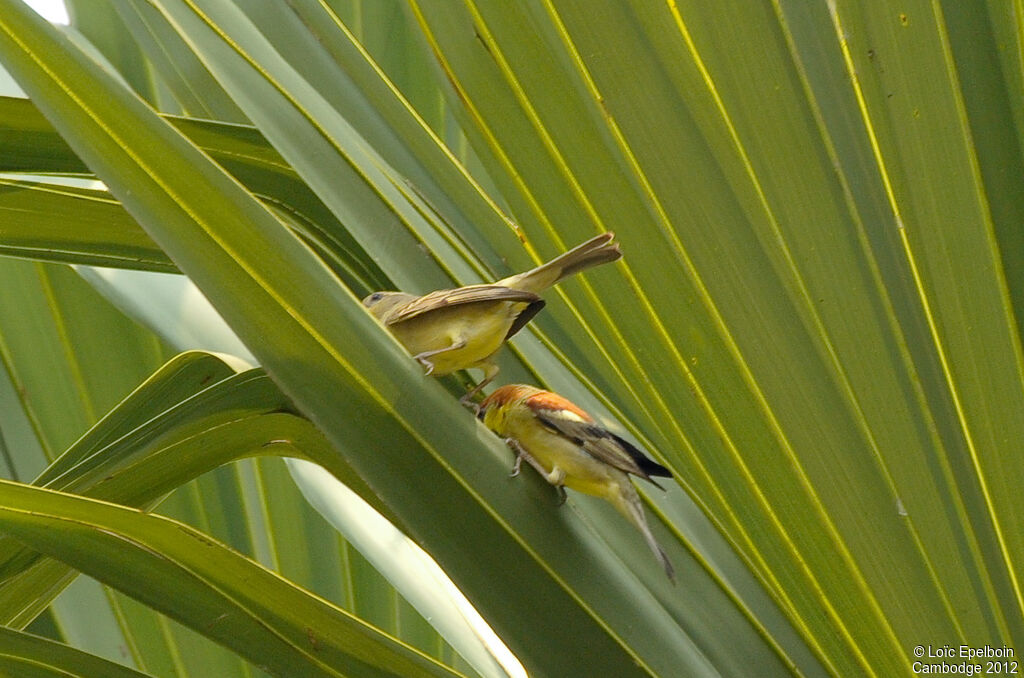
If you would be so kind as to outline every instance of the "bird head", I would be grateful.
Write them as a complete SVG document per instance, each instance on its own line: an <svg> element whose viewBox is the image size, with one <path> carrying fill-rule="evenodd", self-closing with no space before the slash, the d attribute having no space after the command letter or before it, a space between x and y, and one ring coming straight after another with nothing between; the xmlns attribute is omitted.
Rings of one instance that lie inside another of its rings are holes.
<svg viewBox="0 0 1024 678"><path fill-rule="evenodd" d="M394 291L377 291L365 297L362 301L363 305L378 319L383 319L391 310L416 298L415 295Z"/></svg>
<svg viewBox="0 0 1024 678"><path fill-rule="evenodd" d="M505 418L511 415L514 409L523 406L523 401L540 390L524 384L509 384L498 388L491 393L481 402L476 416L489 428L498 432L503 431Z"/></svg>

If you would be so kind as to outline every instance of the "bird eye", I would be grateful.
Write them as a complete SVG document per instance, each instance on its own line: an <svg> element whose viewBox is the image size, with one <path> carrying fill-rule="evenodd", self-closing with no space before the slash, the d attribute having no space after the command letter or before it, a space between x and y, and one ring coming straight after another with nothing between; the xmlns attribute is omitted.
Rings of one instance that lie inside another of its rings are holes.
<svg viewBox="0 0 1024 678"><path fill-rule="evenodd" d="M383 298L384 294L383 292L375 292L367 297L364 301L364 304L370 304L375 303L379 301Z"/></svg>

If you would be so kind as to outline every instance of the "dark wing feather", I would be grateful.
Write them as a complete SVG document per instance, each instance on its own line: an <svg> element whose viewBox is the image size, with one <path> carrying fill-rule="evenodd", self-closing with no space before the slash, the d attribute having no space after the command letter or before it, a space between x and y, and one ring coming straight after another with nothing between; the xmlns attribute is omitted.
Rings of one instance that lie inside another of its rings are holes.
<svg viewBox="0 0 1024 678"><path fill-rule="evenodd" d="M388 321L389 326L433 311L472 303L501 301L534 303L540 301L540 297L533 293L497 285L473 285L455 289L435 291L414 299L394 311Z"/></svg>
<svg viewBox="0 0 1024 678"><path fill-rule="evenodd" d="M543 299L538 298L536 301L530 302L528 306L517 316L505 337L506 340L512 337L519 331L538 313L543 309L546 303Z"/></svg>
<svg viewBox="0 0 1024 678"><path fill-rule="evenodd" d="M605 432L621 445L633 459L642 470L649 476L672 477L671 471L647 456L639 449L628 441L609 431ZM646 478L653 483L654 481L649 477Z"/></svg>
<svg viewBox="0 0 1024 678"><path fill-rule="evenodd" d="M624 472L644 478L663 490L650 476L672 477L670 471L648 457L636 447L622 438L594 423L573 420L562 417L547 415L541 410L536 413L538 420L549 429L572 440L591 456Z"/></svg>

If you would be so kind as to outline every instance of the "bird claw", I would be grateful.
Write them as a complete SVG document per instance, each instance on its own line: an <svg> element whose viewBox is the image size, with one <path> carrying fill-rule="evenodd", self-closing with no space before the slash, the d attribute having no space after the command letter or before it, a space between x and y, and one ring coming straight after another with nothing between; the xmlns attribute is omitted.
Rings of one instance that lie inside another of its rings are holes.
<svg viewBox="0 0 1024 678"><path fill-rule="evenodd" d="M506 438L505 441L508 446L516 453L516 459L509 477L514 478L520 474L521 466L524 456L524 452L516 440L510 438Z"/></svg>
<svg viewBox="0 0 1024 678"><path fill-rule="evenodd" d="M464 395L459 399L459 404L473 411L474 415L479 418L481 408L479 404L471 400L472 393L468 393Z"/></svg>
<svg viewBox="0 0 1024 678"><path fill-rule="evenodd" d="M509 477L514 478L520 474L522 462L525 460L535 467L538 472L554 487L558 496L557 506L564 505L567 499L567 494L564 487L564 483L565 473L560 469L555 469L553 473L548 473L543 470L535 459L531 457L528 453L516 439L512 438L505 438L505 442L516 454L516 459Z"/></svg>
<svg viewBox="0 0 1024 678"><path fill-rule="evenodd" d="M434 370L434 364L428 359L417 356L417 360L425 369L425 375L427 376L431 375Z"/></svg>

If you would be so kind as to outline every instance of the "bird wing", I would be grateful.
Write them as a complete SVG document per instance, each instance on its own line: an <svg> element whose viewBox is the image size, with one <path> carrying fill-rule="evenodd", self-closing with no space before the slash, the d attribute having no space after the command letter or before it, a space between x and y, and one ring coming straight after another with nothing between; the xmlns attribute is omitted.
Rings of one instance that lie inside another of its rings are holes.
<svg viewBox="0 0 1024 678"><path fill-rule="evenodd" d="M533 293L497 285L471 285L466 287L444 290L438 290L416 298L390 312L386 325L393 325L430 312L450 307L480 302L509 301L519 301L529 303L540 301L540 297Z"/></svg>
<svg viewBox="0 0 1024 678"><path fill-rule="evenodd" d="M505 337L506 340L510 338L523 328L538 313L543 309L546 304L545 300L539 299L529 302L528 306L515 318Z"/></svg>
<svg viewBox="0 0 1024 678"><path fill-rule="evenodd" d="M645 479L660 487L650 475L671 477L670 471L648 457L632 444L597 424L551 410L534 411L539 421L549 429L573 441L591 456L624 472L636 475Z"/></svg>

